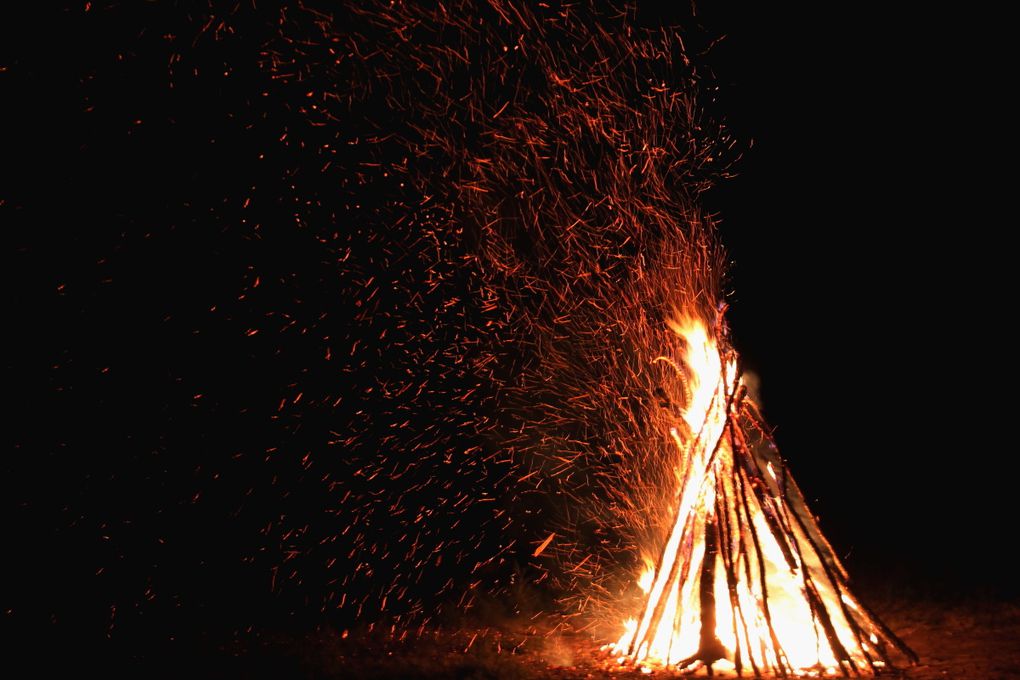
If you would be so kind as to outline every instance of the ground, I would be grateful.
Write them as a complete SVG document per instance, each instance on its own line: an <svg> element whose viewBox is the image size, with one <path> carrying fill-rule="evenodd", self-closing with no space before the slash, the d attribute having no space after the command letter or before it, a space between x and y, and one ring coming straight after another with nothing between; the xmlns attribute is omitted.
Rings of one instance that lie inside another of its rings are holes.
<svg viewBox="0 0 1020 680"><path fill-rule="evenodd" d="M532 624L479 627L455 631L432 631L415 640L394 640L385 635L347 634L330 630L302 636L273 634L257 635L257 641L237 642L218 648L221 658L213 675L259 678L274 677L356 678L360 680L526 680L549 678L556 680L625 680L649 676L632 669L614 668L598 650L598 643L590 636L538 619ZM908 680L963 679L990 680L1020 679L1020 602L977 600L956 603L892 600L875 604L879 614L922 657L919 665L889 674ZM658 672L650 677L675 677L676 673Z"/></svg>

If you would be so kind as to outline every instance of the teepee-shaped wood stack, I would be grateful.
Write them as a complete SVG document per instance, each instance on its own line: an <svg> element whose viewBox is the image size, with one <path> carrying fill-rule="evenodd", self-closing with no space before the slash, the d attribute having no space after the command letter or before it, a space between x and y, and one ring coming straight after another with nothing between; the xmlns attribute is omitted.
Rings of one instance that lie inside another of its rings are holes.
<svg viewBox="0 0 1020 680"><path fill-rule="evenodd" d="M672 326L685 342L686 354L674 367L685 407L683 420L671 432L680 455L678 495L671 533L659 556L640 618L631 621L612 651L637 664L665 666L682 670L729 669L738 673L792 675L840 672L844 675L877 672L892 665L897 655L916 663L916 655L850 592L846 573L806 505L803 495L788 473L754 403L748 397L738 374L735 354L713 338L701 321L687 320Z"/></svg>

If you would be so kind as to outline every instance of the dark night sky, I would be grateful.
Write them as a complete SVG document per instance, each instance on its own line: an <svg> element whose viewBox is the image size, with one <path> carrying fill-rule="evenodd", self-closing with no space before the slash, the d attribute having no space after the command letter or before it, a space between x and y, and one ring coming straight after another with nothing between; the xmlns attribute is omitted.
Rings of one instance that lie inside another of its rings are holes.
<svg viewBox="0 0 1020 680"><path fill-rule="evenodd" d="M995 180L986 172L989 137L997 133L984 85L985 71L995 61L974 48L975 19L938 16L855 4L840 11L763 8L705 15L706 24L727 35L712 61L722 83L730 83L719 104L737 137L755 141L740 167L740 177L716 191L712 204L723 218L723 238L734 260L731 321L744 360L762 376L764 405L782 451L832 539L860 576L913 582L945 579L950 588L1006 587L1009 566L997 561L977 567L970 550L945 550L946 543L982 544L1001 540L1012 457L989 422L1005 415L993 380L997 338L992 307L1000 271L989 244L1000 220Z"/></svg>
<svg viewBox="0 0 1020 680"><path fill-rule="evenodd" d="M986 239L994 229L996 179L984 176L990 139L974 62L960 59L971 45L970 26L913 15L893 16L860 6L806 10L725 3L698 11L706 35L726 35L705 58L722 88L714 106L738 138L749 144L735 178L708 196L733 261L730 321L745 363L762 377L764 409L786 458L834 544L862 579L912 585L936 593L1009 589L1007 566L995 561L977 568L971 551L998 538L1007 510L1010 450L995 435L1006 408L986 394L1010 361L998 348L985 293L997 286ZM183 29L181 9L119 9L98 19L75 7L66 13L43 11L26 23L5 22L3 43L16 49L3 58L0 80L8 120L0 216L14 244L8 282L8 331L15 338L5 357L13 446L4 465L5 504L12 503L12 555L22 588L11 607L21 613L41 600L44 610L75 620L65 604L89 590L142 589L154 570L168 587L205 594L209 608L250 606L229 623L273 615L248 602L247 594L265 586L261 574L237 573L226 556L278 508L249 511L238 519L203 467L167 465L167 453L200 462L204 451L227 470L231 450L270 445L285 434L269 412L234 410L250 393L281 391L298 360L261 361L275 347L255 344L236 356L232 322L200 315L198 303L217 302L256 260L264 276L316 260L314 244L299 239L248 252L227 228L243 211L216 203L225 195L243 195L247 179L277 177L280 168L251 169L252 143L237 107L244 85L193 84L186 92L168 93L159 34ZM95 538L108 518L135 517L113 543L135 546L115 585L95 586L90 557L114 548ZM286 294L327 305L326 264L292 283ZM638 21L650 26L690 20L688 10L663 10L639 4ZM181 488L209 489L207 504L160 515ZM300 336L284 349L288 357L322 350ZM165 556L153 533L189 546ZM173 235L154 246L142 236L147 230ZM72 523L66 510L78 502L87 510ZM271 208L252 219L287 216L284 208ZM234 82L258 65L240 63ZM287 107L274 102L273 115L286 117ZM47 612L30 620L45 625Z"/></svg>

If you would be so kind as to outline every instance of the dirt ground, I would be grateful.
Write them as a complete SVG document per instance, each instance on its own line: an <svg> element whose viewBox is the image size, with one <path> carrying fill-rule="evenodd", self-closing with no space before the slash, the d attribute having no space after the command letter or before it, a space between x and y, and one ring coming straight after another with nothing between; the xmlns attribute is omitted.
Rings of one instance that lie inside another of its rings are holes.
<svg viewBox="0 0 1020 680"><path fill-rule="evenodd" d="M617 667L598 651L599 642L587 634L569 630L568 626L537 620L524 627L483 627L452 632L434 631L414 640L394 640L386 636L349 634L345 639L339 631L325 631L301 637L265 636L254 646L219 650L232 661L219 669L226 676L259 678L277 677L354 678L358 680L529 680L546 677L555 680L624 680L641 677L678 677L677 673L660 671L648 676L635 669ZM883 674L908 680L963 679L986 680L1020 679L1020 602L973 601L953 604L918 602L879 603L875 610L921 657L920 665Z"/></svg>
<svg viewBox="0 0 1020 680"><path fill-rule="evenodd" d="M1004 603L977 602L950 606L900 605L882 612L884 620L920 655L920 665L906 670L905 676L913 680L958 679L992 680L1020 678L1020 602Z"/></svg>

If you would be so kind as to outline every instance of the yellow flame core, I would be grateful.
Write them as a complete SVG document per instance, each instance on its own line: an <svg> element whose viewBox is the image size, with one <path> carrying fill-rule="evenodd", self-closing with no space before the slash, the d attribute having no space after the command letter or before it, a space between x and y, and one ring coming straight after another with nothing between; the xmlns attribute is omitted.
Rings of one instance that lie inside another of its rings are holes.
<svg viewBox="0 0 1020 680"><path fill-rule="evenodd" d="M705 557L705 527L714 513L716 493L732 494L733 453L729 438L725 436L732 393L736 387L736 359L724 356L702 321L686 319L671 324L671 329L684 339L688 399L683 416L688 432L673 427L670 433L683 461L675 522L657 569L647 565L637 582L648 596L640 618L626 621L622 637L608 648L645 668L672 666L688 660L698 653L701 633L699 578L676 578L677 572L698 575ZM734 669L738 651L740 666L766 668L782 666L798 674L834 673L839 665L823 630L813 615L800 571L821 569L820 558L794 526L792 531L800 549L792 567L768 524L759 502L747 495L751 521L759 537L760 553L745 551L734 566L736 598L732 598L722 560L716 559L714 577L716 636L726 649L728 658L715 661L716 670ZM855 647L852 630L840 613L838 595L821 579L813 585L832 616L837 637L847 650ZM695 541L681 564L681 542L691 540ZM761 578L747 578L764 568L767 593L762 593ZM764 601L766 597L772 632L766 622ZM657 606L662 611L651 631ZM769 463L768 472L774 480L776 474ZM857 605L845 597L851 609Z"/></svg>

